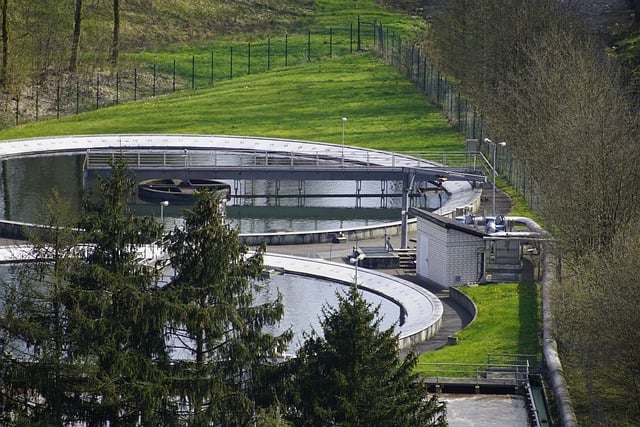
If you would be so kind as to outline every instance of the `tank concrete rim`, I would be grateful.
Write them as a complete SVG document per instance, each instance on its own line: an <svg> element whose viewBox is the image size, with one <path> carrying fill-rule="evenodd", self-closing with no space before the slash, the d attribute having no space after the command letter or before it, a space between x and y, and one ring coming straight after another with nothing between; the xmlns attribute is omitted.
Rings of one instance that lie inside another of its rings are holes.
<svg viewBox="0 0 640 427"><path fill-rule="evenodd" d="M394 276L365 268L358 267L357 287L379 294L399 305L404 313L404 323L396 326L399 345L401 349L410 347L416 340L423 340L438 329L443 315L443 304L435 295L413 283ZM355 266L327 261L322 259L301 257L289 255L264 253L264 265L288 273L320 278L341 284L352 284L355 279ZM0 246L0 262L20 262L33 258L31 245ZM145 259L152 258L160 255L161 251L152 246L146 245L139 249L141 257Z"/></svg>
<svg viewBox="0 0 640 427"><path fill-rule="evenodd" d="M362 158L363 153L377 153L375 158L380 165L436 167L441 164L406 155L372 149L340 145L330 143L274 138L226 135L153 134L105 134L101 135L82 135L28 138L3 141L0 145L0 159L16 158L37 155L51 155L67 153L82 153L92 149L150 149L154 148L169 149L213 149L290 152L294 150L304 150L338 158L353 159ZM473 203L480 196L471 189L469 182L445 182L447 191L453 195L436 213L446 215L454 211L459 207ZM289 235L315 235L348 230L354 232L397 226L398 220L392 222L358 228L327 230L320 230L316 232L290 232ZM244 234L248 237L282 235L283 233ZM17 224L16 220L6 223ZM29 227L27 223L19 223Z"/></svg>
<svg viewBox="0 0 640 427"><path fill-rule="evenodd" d="M381 272L360 267L358 267L357 287L382 295L398 304L405 313L404 324L396 326L402 348L409 346L401 344L406 340L409 345L413 337L420 336L430 329L438 327L443 315L443 306L441 301L432 293L409 281ZM355 266L333 262L317 258L308 258L289 255L266 253L264 257L264 264L272 268L295 274L321 278L345 284L353 284L355 277Z"/></svg>

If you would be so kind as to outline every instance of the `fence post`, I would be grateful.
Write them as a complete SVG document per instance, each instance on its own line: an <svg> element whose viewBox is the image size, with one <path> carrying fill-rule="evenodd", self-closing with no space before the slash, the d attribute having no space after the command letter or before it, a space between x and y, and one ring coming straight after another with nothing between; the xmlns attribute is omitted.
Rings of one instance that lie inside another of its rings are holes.
<svg viewBox="0 0 640 427"><path fill-rule="evenodd" d="M192 55L192 83L191 88L192 90L195 89L195 55Z"/></svg>
<svg viewBox="0 0 640 427"><path fill-rule="evenodd" d="M376 36L376 29L377 19L374 19L372 22L372 26L373 30L372 33L372 37L373 45L376 46L377 37Z"/></svg>
<svg viewBox="0 0 640 427"><path fill-rule="evenodd" d="M137 99L137 90L138 92L137 83L137 67L135 67L134 70L134 101L138 100Z"/></svg>
<svg viewBox="0 0 640 427"><path fill-rule="evenodd" d="M252 43L248 42L248 59L247 70L247 74L250 75L251 73L251 44Z"/></svg>
<svg viewBox="0 0 640 427"><path fill-rule="evenodd" d="M119 103L119 71L117 71L116 74L116 95L115 104L118 105Z"/></svg>
<svg viewBox="0 0 640 427"><path fill-rule="evenodd" d="M439 70L438 73L436 80L436 85L437 83L436 90L436 105L439 106L440 106L440 82L441 80Z"/></svg>
<svg viewBox="0 0 640 427"><path fill-rule="evenodd" d="M152 93L152 97L155 97L156 95L156 86L157 74L156 76L157 68L157 64L154 63L153 66L153 80Z"/></svg>
<svg viewBox="0 0 640 427"><path fill-rule="evenodd" d="M361 51L361 25L360 16L358 16L357 19L357 25L358 23L357 30L357 51Z"/></svg>
<svg viewBox="0 0 640 427"><path fill-rule="evenodd" d="M288 35L289 34L285 33L285 67L288 66Z"/></svg>
<svg viewBox="0 0 640 427"><path fill-rule="evenodd" d="M389 33L389 29L387 27L386 32L386 40L385 47L386 45L385 53L387 60L388 61L389 61L390 49L389 39L390 35Z"/></svg>
<svg viewBox="0 0 640 427"><path fill-rule="evenodd" d="M96 109L99 109L99 92L100 84L99 73L96 77Z"/></svg>
<svg viewBox="0 0 640 427"><path fill-rule="evenodd" d="M308 30L307 45L307 60L310 61L311 59L311 32L312 31Z"/></svg>
<svg viewBox="0 0 640 427"><path fill-rule="evenodd" d="M173 62L173 70L172 83L172 87L174 93L176 90L176 61L174 57Z"/></svg>
<svg viewBox="0 0 640 427"><path fill-rule="evenodd" d="M415 67L416 50L416 46L415 43L411 45L411 65L407 71L408 76L409 80L413 81L413 78L414 74L413 74Z"/></svg>
<svg viewBox="0 0 640 427"><path fill-rule="evenodd" d="M417 68L416 72L413 79L419 88L420 86L420 70L421 60L420 62L421 57L421 53L419 52L417 56L418 57L414 59L415 64Z"/></svg>
<svg viewBox="0 0 640 427"><path fill-rule="evenodd" d="M267 43L267 69L270 70L271 58L271 39L269 36Z"/></svg>

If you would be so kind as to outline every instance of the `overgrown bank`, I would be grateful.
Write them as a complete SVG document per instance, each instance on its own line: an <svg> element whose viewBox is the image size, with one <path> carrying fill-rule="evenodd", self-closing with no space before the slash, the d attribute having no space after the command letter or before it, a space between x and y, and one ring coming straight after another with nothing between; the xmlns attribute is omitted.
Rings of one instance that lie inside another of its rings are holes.
<svg viewBox="0 0 640 427"><path fill-rule="evenodd" d="M640 380L640 375L630 349L640 342L638 319L629 319L630 305L640 304L640 296L633 289L640 270L634 260L640 250L637 227L632 226L640 219L638 187L640 176L635 166L640 159L637 143L639 123L628 75L611 57L603 54L602 46L575 17L551 1L540 0L525 2L503 0L496 2L475 2L451 1L451 10L434 20L427 44L433 57L480 113L492 138L507 141L510 151L525 166L529 179L525 182L527 190L533 189L537 213L554 235L552 254L559 260L552 291L552 311L561 355L577 396L589 396L589 404L577 406L581 424L629 424L640 416L640 406L627 404L637 400L634 391Z"/></svg>

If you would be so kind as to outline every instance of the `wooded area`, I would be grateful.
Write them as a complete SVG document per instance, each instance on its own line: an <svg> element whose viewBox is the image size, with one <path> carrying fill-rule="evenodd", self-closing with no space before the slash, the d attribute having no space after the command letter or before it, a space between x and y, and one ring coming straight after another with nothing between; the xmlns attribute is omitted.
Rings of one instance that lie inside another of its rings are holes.
<svg viewBox="0 0 640 427"><path fill-rule="evenodd" d="M441 68L452 77L481 114L495 140L508 141L509 150L525 165L540 189L540 215L547 229L555 235L552 249L558 268L552 304L563 362L568 369L573 400L584 424L631 424L640 417L637 391L640 384L640 366L632 354L640 339L640 323L632 308L640 303L638 259L640 236L640 186L637 101L631 73L604 50L602 40L594 37L575 16L554 2L543 0L524 1L508 0L485 2L454 0L447 11L435 19L426 44Z"/></svg>
<svg viewBox="0 0 640 427"><path fill-rule="evenodd" d="M257 30L262 35L276 29L294 31L305 19L312 1L297 2L288 0L268 1L245 1L235 2L215 1L196 3L187 1L149 0L126 1L114 0L69 0L62 2L45 2L37 0L3 0L0 4L2 17L0 79L0 89L16 94L25 84L69 72L99 69L117 69L120 51L134 52L179 42L196 42L230 34L243 34L248 37Z"/></svg>

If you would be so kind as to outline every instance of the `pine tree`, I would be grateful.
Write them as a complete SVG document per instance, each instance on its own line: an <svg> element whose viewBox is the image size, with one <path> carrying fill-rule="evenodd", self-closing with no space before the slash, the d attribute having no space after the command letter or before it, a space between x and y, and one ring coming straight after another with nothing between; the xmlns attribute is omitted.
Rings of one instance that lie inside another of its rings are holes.
<svg viewBox="0 0 640 427"><path fill-rule="evenodd" d="M183 356L182 367L174 379L174 395L180 396L188 410L188 425L226 425L245 424L255 413L249 392L254 370L275 360L278 353L283 351L290 338L290 332L276 337L262 330L279 321L284 313L281 298L255 305L253 292L262 273L264 247L259 247L252 256L248 254L248 248L240 242L237 230L227 223L220 213L221 198L213 192L202 192L198 196L194 209L184 213L184 225L169 234L167 249L175 276L165 289L180 316L172 321L172 332L177 354Z"/></svg>
<svg viewBox="0 0 640 427"><path fill-rule="evenodd" d="M413 372L417 359L412 353L402 361L399 356L397 346L397 335L392 327L384 331L380 331L379 307L373 308L366 301L356 287L352 286L346 295L338 294L338 308L324 306L322 323L323 337L312 334L307 336L294 361L293 405L296 409L291 414L297 425L400 426L446 426L444 405L428 393L426 387Z"/></svg>
<svg viewBox="0 0 640 427"><path fill-rule="evenodd" d="M4 284L0 299L0 341L2 345L0 356L2 383L0 387L0 424L7 425L22 423L32 425L61 425L74 419L77 414L82 411L82 400L80 396L83 380L82 363L68 357L67 350L73 337L64 300L69 290L68 276L76 264L75 249L80 237L74 229L77 219L69 205L54 191L50 199L45 202L43 212L39 212L39 223L44 225L39 232L29 236L31 262L18 264L11 269L15 278Z"/></svg>
<svg viewBox="0 0 640 427"><path fill-rule="evenodd" d="M112 173L106 178L98 180L98 200L87 202L81 226L89 242L86 256L71 277L72 288L66 303L70 311L70 320L79 330L69 354L75 357L92 361L95 365L89 375L91 392L86 392L86 399L94 406L88 411L89 423L96 424L108 422L112 425L131 424L141 420L144 425L160 424L160 416L167 413L168 401L166 370L169 365L169 357L165 340L166 327L170 313L159 286L160 271L156 265L146 262L140 254L140 246L156 241L161 236L161 226L152 217L136 217L127 205L135 190L135 182L129 174L125 159L119 158L112 162Z"/></svg>

